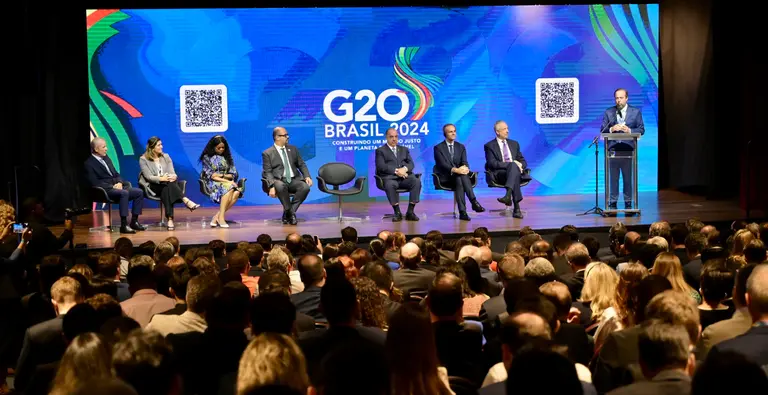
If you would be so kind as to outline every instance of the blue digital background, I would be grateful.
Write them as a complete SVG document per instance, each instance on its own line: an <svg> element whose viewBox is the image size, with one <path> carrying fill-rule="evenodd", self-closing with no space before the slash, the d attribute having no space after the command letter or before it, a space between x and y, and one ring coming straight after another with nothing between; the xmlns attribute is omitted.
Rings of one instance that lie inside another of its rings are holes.
<svg viewBox="0 0 768 395"><path fill-rule="evenodd" d="M432 147L443 140L441 126L449 122L457 125L459 141L467 145L471 168L481 174L476 193L481 196L499 195L487 187L482 172L484 162L483 145L494 137L493 126L496 119L508 122L511 138L519 142L535 180L524 189L525 196L594 193L594 150L587 147L598 130L605 109L613 105L613 91L620 86L629 90L629 103L642 109L646 131L639 148L639 192L657 190L658 42L658 5L570 6L525 6L448 8L372 8L119 10L122 16L105 28L88 28L92 104L105 100L115 119L91 110L91 134L110 137L124 179L135 181L139 175L138 158L150 136L160 136L181 178L188 180L187 193L193 200L210 204L195 187L201 167L197 160L208 139L217 134L227 137L240 175L249 179L249 189L241 204L276 204L260 191L261 152L272 144L272 128L281 124L290 132L290 144L298 146L314 178L320 165L338 160L355 166L359 176L368 176L370 189L352 200L385 200L372 184L374 151L342 151L324 136L324 125L330 123L323 113L323 98L334 89L345 89L353 93L367 89L377 93L398 87L394 70L398 48L419 48L409 65L417 74L437 77L441 81L420 124L428 121L429 131L411 151L423 178L422 199L450 198L450 193L435 191L429 175L434 164ZM228 91L229 129L221 133L183 133L180 127L180 85L225 84ZM572 78L580 80L580 118L575 124L537 124L534 85L538 78ZM108 94L120 98L142 114L133 117L114 101L104 99ZM332 200L314 187L307 202ZM393 114L399 108L397 99L388 99L385 106ZM603 162L601 158L598 179L603 188ZM390 123L378 119L382 135ZM341 100L336 100L333 106L337 115ZM412 109L417 99L408 93Z"/></svg>

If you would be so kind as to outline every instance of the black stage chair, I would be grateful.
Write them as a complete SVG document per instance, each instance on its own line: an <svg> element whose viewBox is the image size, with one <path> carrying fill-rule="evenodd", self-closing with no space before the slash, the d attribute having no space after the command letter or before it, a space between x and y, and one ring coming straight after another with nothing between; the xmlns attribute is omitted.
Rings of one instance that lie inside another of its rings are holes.
<svg viewBox="0 0 768 395"><path fill-rule="evenodd" d="M339 213L338 216L326 218L328 220L333 220L339 222L344 222L361 221L363 218L355 217L344 217L342 209L342 200L343 196L350 196L362 193L366 177L360 177L355 180L354 186L346 189L339 189L339 186L349 183L356 177L356 172L355 168L345 163L337 162L333 162L322 165L318 171L317 181L319 190L326 193L337 196L338 200ZM332 189L327 188L330 185Z"/></svg>
<svg viewBox="0 0 768 395"><path fill-rule="evenodd" d="M107 231L109 232L113 231L112 222L112 204L119 204L119 199L114 200L109 198L107 192L104 188L96 186L92 186L90 191L93 203L94 202L107 204L108 208L108 224L103 226L93 227L89 228L89 232L103 231ZM124 188L127 189L132 187L131 183L127 181L122 182Z"/></svg>
<svg viewBox="0 0 768 395"><path fill-rule="evenodd" d="M491 171L485 170L487 184L491 188L497 188L506 189L506 187L498 182ZM489 212L496 212L501 213L501 216L513 216L513 206L505 206L505 209L499 209L489 210ZM520 184L521 188L529 184L532 178L528 177L521 177L521 183ZM529 176L531 171L529 167L523 170L523 175Z"/></svg>
<svg viewBox="0 0 768 395"><path fill-rule="evenodd" d="M149 226L158 227L166 227L167 225L164 206L161 202L159 195L152 195L148 192L146 187L140 184L140 187L144 193L144 197L148 200L155 201L159 203L160 211L160 221L152 224ZM177 182L181 188L182 194L186 194L186 180L179 180L175 182Z"/></svg>
<svg viewBox="0 0 768 395"><path fill-rule="evenodd" d="M383 180L380 176L376 175L374 175L376 186L380 190L384 191L384 184ZM394 215L393 213L391 214L384 214L382 218L383 219L391 218L395 216ZM397 189L398 194L403 193L410 192L406 189ZM421 173L413 173L418 180L421 181Z"/></svg>
<svg viewBox="0 0 768 395"><path fill-rule="evenodd" d="M440 190L454 192L455 189L442 184L439 179L438 174L433 172L432 175L433 182L436 190ZM440 216L452 216L455 218L457 218L456 208L457 206L455 197L454 196L453 211L451 212L446 212L434 214ZM477 185L477 172L470 172L469 175L470 181L473 188Z"/></svg>

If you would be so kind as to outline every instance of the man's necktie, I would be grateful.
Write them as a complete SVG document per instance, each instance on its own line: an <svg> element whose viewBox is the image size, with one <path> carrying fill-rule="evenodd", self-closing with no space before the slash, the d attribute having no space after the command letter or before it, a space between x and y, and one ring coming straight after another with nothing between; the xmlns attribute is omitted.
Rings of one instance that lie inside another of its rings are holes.
<svg viewBox="0 0 768 395"><path fill-rule="evenodd" d="M452 159L454 155L453 144L449 144L448 147L450 156L451 156Z"/></svg>
<svg viewBox="0 0 768 395"><path fill-rule="evenodd" d="M396 147L392 147L391 149L396 159L397 159L397 149Z"/></svg>
<svg viewBox="0 0 768 395"><path fill-rule="evenodd" d="M512 160L510 151L508 147L506 139L504 140L503 141L504 149L503 156L504 162L511 162Z"/></svg>
<svg viewBox="0 0 768 395"><path fill-rule="evenodd" d="M286 179L286 183L290 184L291 182L290 170L289 166L290 166L286 153L285 147L281 148L281 153L284 166L284 178Z"/></svg>
<svg viewBox="0 0 768 395"><path fill-rule="evenodd" d="M105 168L110 176L114 176L113 175L110 170L108 165L107 165L105 160L101 159L98 159Z"/></svg>

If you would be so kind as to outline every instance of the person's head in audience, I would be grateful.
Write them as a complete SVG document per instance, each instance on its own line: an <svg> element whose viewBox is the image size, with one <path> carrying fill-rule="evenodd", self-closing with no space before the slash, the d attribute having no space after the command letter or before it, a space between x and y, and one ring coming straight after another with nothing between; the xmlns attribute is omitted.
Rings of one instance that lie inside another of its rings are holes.
<svg viewBox="0 0 768 395"><path fill-rule="evenodd" d="M585 269L590 263L592 261L589 252L587 248L583 243L575 242L570 245L565 252L565 257L569 265L574 272Z"/></svg>
<svg viewBox="0 0 768 395"><path fill-rule="evenodd" d="M716 358L707 358L697 368L691 383L691 395L751 394L768 393L768 377L763 369L756 363L739 352L726 350L718 352Z"/></svg>
<svg viewBox="0 0 768 395"><path fill-rule="evenodd" d="M463 298L463 282L461 278L450 272L437 273L432 287L428 292L427 301L433 322L440 321L454 321L459 322L462 320Z"/></svg>
<svg viewBox="0 0 768 395"><path fill-rule="evenodd" d="M543 317L534 312L525 311L513 313L506 318L501 327L501 331L499 337L502 347L502 361L507 369L509 369L515 356L528 350L547 350L552 348L553 344L552 340L553 336L550 325Z"/></svg>
<svg viewBox="0 0 768 395"><path fill-rule="evenodd" d="M150 257L146 255L135 255L130 261L128 270L127 279L129 286L129 290L132 295L138 291L144 289L149 289L156 290L156 279L153 271L154 269L154 260Z"/></svg>
<svg viewBox="0 0 768 395"><path fill-rule="evenodd" d="M481 243L471 236L463 236L458 240L454 246L454 260L458 261L461 250L466 246L472 246L479 247Z"/></svg>
<svg viewBox="0 0 768 395"><path fill-rule="evenodd" d="M551 262L552 258L552 249L551 245L548 241L544 240L538 240L532 244L529 253L529 259L532 260L539 257L544 258Z"/></svg>
<svg viewBox="0 0 768 395"><path fill-rule="evenodd" d="M320 252L317 246L318 242L315 241L315 237L309 234L302 234L302 253L311 253L315 254Z"/></svg>
<svg viewBox="0 0 768 395"><path fill-rule="evenodd" d="M227 255L226 247L226 243L222 240L217 239L215 240L211 240L208 244L208 248L212 250L215 258L219 258L223 257Z"/></svg>
<svg viewBox="0 0 768 395"><path fill-rule="evenodd" d="M622 256L630 256L638 250L637 246L641 240L641 235L637 232L632 231L628 231L625 235L623 242L622 249Z"/></svg>
<svg viewBox="0 0 768 395"><path fill-rule="evenodd" d="M753 271L757 265L755 264L749 264L736 270L736 274L732 297L735 309L746 309L747 307L746 295L747 291L747 282Z"/></svg>
<svg viewBox="0 0 768 395"><path fill-rule="evenodd" d="M573 225L565 225L560 228L559 233L569 235L569 236L573 242L578 242L579 240L579 236L578 229Z"/></svg>
<svg viewBox="0 0 768 395"><path fill-rule="evenodd" d="M645 308L645 321L650 320L655 320L673 325L679 325L685 328L691 344L696 344L701 333L700 314L695 302L689 295L679 291L673 290L668 290L660 293L653 297Z"/></svg>
<svg viewBox="0 0 768 395"><path fill-rule="evenodd" d="M572 302L572 297L568 288L564 283L557 281L550 281L540 286L539 289L542 295L546 297L555 306L557 314L557 319L562 323L567 323L568 321L570 311Z"/></svg>
<svg viewBox="0 0 768 395"><path fill-rule="evenodd" d="M131 318L123 315L119 317L113 317L104 322L100 329L100 333L108 343L112 346L128 336L129 333L141 328L138 322Z"/></svg>
<svg viewBox="0 0 768 395"><path fill-rule="evenodd" d="M655 244L651 244L645 243L639 249L637 253L635 261L640 263L650 270L652 269L654 265L659 254L660 254L666 251L663 248Z"/></svg>
<svg viewBox="0 0 768 395"><path fill-rule="evenodd" d="M88 332L76 336L69 345L63 355L53 382L50 394L55 395L69 395L86 382L95 379L106 379L112 377L112 353L109 345L99 334Z"/></svg>
<svg viewBox="0 0 768 395"><path fill-rule="evenodd" d="M488 229L485 227L478 227L473 231L473 235L482 246L491 247L491 238Z"/></svg>
<svg viewBox="0 0 768 395"><path fill-rule="evenodd" d="M422 388L425 394L446 394L448 390L438 376L439 361L434 336L434 330L432 326L429 313L425 308L414 302L410 302L403 305L393 314L387 335L385 350L390 371L392 394L413 394L413 388Z"/></svg>
<svg viewBox="0 0 768 395"><path fill-rule="evenodd" d="M124 237L119 237L115 242L114 247L114 251L119 254L119 256L125 259L130 259L133 255L133 244L130 238Z"/></svg>
<svg viewBox="0 0 768 395"><path fill-rule="evenodd" d="M374 260L383 260L383 257L386 251L386 248L383 240L379 238L373 238L369 243L369 251L371 255Z"/></svg>
<svg viewBox="0 0 768 395"><path fill-rule="evenodd" d="M685 247L685 242L686 238L690 232L688 228L685 224L679 223L672 226L671 231L671 235L672 241L674 245L670 246L670 250L672 250Z"/></svg>
<svg viewBox="0 0 768 395"><path fill-rule="evenodd" d="M241 334L249 325L249 315L251 299L251 295L247 286L240 282L229 282L221 287L221 291L215 295L207 309L206 317L206 321L208 325L208 330L213 330L236 334Z"/></svg>
<svg viewBox="0 0 768 395"><path fill-rule="evenodd" d="M686 221L685 225L689 233L692 233L701 232L705 225L702 221L697 218L690 218Z"/></svg>
<svg viewBox="0 0 768 395"><path fill-rule="evenodd" d="M668 290L672 290L672 286L668 279L662 276L649 274L642 279L637 285L635 297L630 297L627 301L628 310L634 314L634 319L631 321L636 325L642 322L646 319L646 308L652 299L657 295Z"/></svg>
<svg viewBox="0 0 768 395"><path fill-rule="evenodd" d="M700 257L702 262L705 262L714 259L722 258L726 258L729 256L727 251L725 248L718 246L707 246L702 252ZM735 255L730 255L733 256Z"/></svg>
<svg viewBox="0 0 768 395"><path fill-rule="evenodd" d="M597 255L600 248L600 242L595 237L591 236L587 236L581 240L581 243L588 249L589 255L592 260L598 260Z"/></svg>
<svg viewBox="0 0 768 395"><path fill-rule="evenodd" d="M76 337L81 334L91 332L97 332L99 329L99 318L95 310L90 304L84 303L79 303L71 308L62 318L62 328L63 338L67 344L70 342Z"/></svg>
<svg viewBox="0 0 768 395"><path fill-rule="evenodd" d="M271 290L268 292L262 292L252 301L250 311L251 330L253 335L257 335L263 333L279 333L287 335L293 335L296 315L296 309L287 293Z"/></svg>
<svg viewBox="0 0 768 395"><path fill-rule="evenodd" d="M643 375L647 380L651 380L662 372L677 371L689 376L693 374L695 366L695 358L692 352L693 345L685 327L681 325L670 324L662 321L652 320L643 323L638 339L639 363Z"/></svg>
<svg viewBox="0 0 768 395"><path fill-rule="evenodd" d="M514 279L522 278L524 277L525 263L524 258L517 254L506 253L503 257L501 261L497 263L498 280L506 289L510 281Z"/></svg>
<svg viewBox="0 0 768 395"><path fill-rule="evenodd" d="M707 239L705 235L701 233L692 232L687 235L685 241L685 245L686 253L689 259L694 259L700 256L702 252L707 246Z"/></svg>
<svg viewBox="0 0 768 395"><path fill-rule="evenodd" d="M342 241L348 241L356 244L358 241L358 234L357 230L353 227L349 226L346 227L341 230L341 235Z"/></svg>
<svg viewBox="0 0 768 395"><path fill-rule="evenodd" d="M298 394L306 395L310 384L306 366L306 361L300 348L292 338L283 334L275 333L261 333L252 340L241 357L238 370L236 389L236 395L249 395L262 388L274 385L284 386ZM273 395L276 392L268 392Z"/></svg>
<svg viewBox="0 0 768 395"><path fill-rule="evenodd" d="M163 240L169 242L173 246L174 250L174 255L178 256L180 253L180 242L178 238L174 236L171 236Z"/></svg>
<svg viewBox="0 0 768 395"><path fill-rule="evenodd" d="M192 247L187 249L184 255L184 259L187 264L190 265L193 263L197 256L197 254L198 248L194 247Z"/></svg>
<svg viewBox="0 0 768 395"><path fill-rule="evenodd" d="M244 250L248 256L249 260L250 267L261 267L261 263L264 255L264 251L263 247L259 244L249 244Z"/></svg>
<svg viewBox="0 0 768 395"><path fill-rule="evenodd" d="M326 261L330 259L335 258L339 256L339 246L334 244L327 244L323 249L322 254L322 258L325 262Z"/></svg>
<svg viewBox="0 0 768 395"><path fill-rule="evenodd" d="M280 269L273 269L262 273L259 277L258 284L259 294L267 292L278 292L287 295L291 295L291 284L289 275L284 271Z"/></svg>
<svg viewBox="0 0 768 395"><path fill-rule="evenodd" d="M247 241L244 241L244 240L236 243L236 249L240 249L244 250L251 244Z"/></svg>
<svg viewBox="0 0 768 395"><path fill-rule="evenodd" d="M663 252L657 256L650 273L666 277L670 282L675 290L691 295L696 291L688 285L684 278L683 273L682 266L678 257L672 252Z"/></svg>
<svg viewBox="0 0 768 395"><path fill-rule="evenodd" d="M273 249L266 258L265 270L278 269L284 270L287 273L291 271L292 269L289 256L280 248L273 248Z"/></svg>
<svg viewBox="0 0 768 395"><path fill-rule="evenodd" d="M409 242L413 243L418 246L421 251L423 257L425 245L425 241L423 238L419 237L414 237L410 239Z"/></svg>
<svg viewBox="0 0 768 395"><path fill-rule="evenodd" d="M667 239L664 238L660 236L655 236L651 238L645 243L654 245L659 247L661 251L665 252L670 251L669 246Z"/></svg>
<svg viewBox="0 0 768 395"><path fill-rule="evenodd" d="M744 249L744 256L748 264L749 263L762 263L766 261L766 247L764 241L757 239L753 239Z"/></svg>
<svg viewBox="0 0 768 395"><path fill-rule="evenodd" d="M149 240L145 242L140 244L137 248L137 249L136 253L140 255L146 255L152 257L156 248L156 244L151 240Z"/></svg>
<svg viewBox="0 0 768 395"><path fill-rule="evenodd" d="M627 229L625 225L620 222L616 222L609 230L609 247L614 256L618 257L624 255L621 247L623 246L625 237L627 233Z"/></svg>
<svg viewBox="0 0 768 395"><path fill-rule="evenodd" d="M294 232L286 236L285 242L285 246L288 250L293 256L297 256L301 255L302 249L302 238L300 234Z"/></svg>
<svg viewBox="0 0 768 395"><path fill-rule="evenodd" d="M80 283L83 297L84 299L93 295L89 280L82 274L78 272L70 270L70 271L66 276L74 279Z"/></svg>
<svg viewBox="0 0 768 395"><path fill-rule="evenodd" d="M171 243L167 241L163 241L158 244L154 251L154 260L157 265L164 265L175 255L176 251L175 247Z"/></svg>
<svg viewBox="0 0 768 395"><path fill-rule="evenodd" d="M619 274L619 282L617 292L618 315L625 327L635 326L638 287L643 279L650 274L646 267L638 263L628 263Z"/></svg>
<svg viewBox="0 0 768 395"><path fill-rule="evenodd" d="M385 305L386 297L380 293L377 285L372 279L365 277L357 277L350 280L354 287L360 307L360 322L363 326L370 327L374 327L386 330L388 325Z"/></svg>
<svg viewBox="0 0 768 395"><path fill-rule="evenodd" d="M354 263L354 267L359 270L367 264L373 260L368 250L361 248L357 248L351 253L350 258Z"/></svg>
<svg viewBox="0 0 768 395"><path fill-rule="evenodd" d="M113 348L113 363L115 374L135 389L139 395L158 395L181 394L181 382L170 344L157 332L151 331L134 330L123 339L116 343Z"/></svg>
<svg viewBox="0 0 768 395"><path fill-rule="evenodd" d="M203 258L207 259L212 262L216 262L215 261L214 251L211 248L207 247L201 247L196 250L195 260L202 257Z"/></svg>
<svg viewBox="0 0 768 395"><path fill-rule="evenodd" d="M93 272L91 268L85 264L77 264L75 265L69 269L68 274L77 273L83 276L86 280L90 282L92 280L93 276Z"/></svg>
<svg viewBox="0 0 768 395"><path fill-rule="evenodd" d="M570 245L574 242L569 234L565 233L559 233L554 236L553 242L553 247L554 251L557 256L563 256L567 250Z"/></svg>
<svg viewBox="0 0 768 395"><path fill-rule="evenodd" d="M768 323L768 264L758 264L752 271L747 282L746 303L751 316L754 323L761 322Z"/></svg>
<svg viewBox="0 0 768 395"><path fill-rule="evenodd" d="M550 350L533 349L528 351L521 352L513 358L508 370L507 387L506 394L574 394L581 395L584 391L578 377L574 363L560 353Z"/></svg>
<svg viewBox="0 0 768 395"><path fill-rule="evenodd" d="M722 302L731 297L732 292L735 282L735 270L729 268L724 259L714 259L704 263L701 272L699 291L706 306L712 309L716 309L721 306Z"/></svg>
<svg viewBox="0 0 768 395"><path fill-rule="evenodd" d="M557 279L554 268L550 261L543 257L537 257L532 259L525 267L524 272L524 277L541 285Z"/></svg>
<svg viewBox="0 0 768 395"><path fill-rule="evenodd" d="M351 242L345 242L347 241L340 243L338 246L339 249L338 256L350 256L357 248L356 244Z"/></svg>
<svg viewBox="0 0 768 395"><path fill-rule="evenodd" d="M347 326L351 327L355 325L360 314L360 306L356 295L354 286L347 279L335 279L332 281L328 281L322 288L320 295L320 309L328 321L330 327L334 327Z"/></svg>
<svg viewBox="0 0 768 395"><path fill-rule="evenodd" d="M188 267L188 265L183 257L179 256L180 255L175 255L165 263L167 267L172 270L176 267L183 265Z"/></svg>
<svg viewBox="0 0 768 395"><path fill-rule="evenodd" d="M402 266L406 269L417 270L422 260L420 248L416 244L412 243L406 243L400 250L400 262Z"/></svg>
<svg viewBox="0 0 768 395"><path fill-rule="evenodd" d="M541 236L537 234L530 234L532 235L527 235L520 238L519 241L523 249L527 250L525 251L530 251L532 245L538 241L542 240Z"/></svg>
<svg viewBox="0 0 768 395"><path fill-rule="evenodd" d="M425 236L426 241L429 242L433 243L435 247L439 250L443 247L443 236L441 232L437 230L430 230Z"/></svg>
<svg viewBox="0 0 768 395"><path fill-rule="evenodd" d="M81 284L72 277L65 276L58 279L50 288L51 296L51 301L57 316L65 315L71 309L76 305L83 302L85 298Z"/></svg>
<svg viewBox="0 0 768 395"><path fill-rule="evenodd" d="M65 261L61 255L49 255L42 258L39 268L39 276L40 292L45 295L51 295L51 289L54 283L66 274Z"/></svg>
<svg viewBox="0 0 768 395"><path fill-rule="evenodd" d="M369 278L375 282L378 289L389 298L393 291L394 286L393 275L393 271L387 264L379 262L370 262L361 269L361 276Z"/></svg>
<svg viewBox="0 0 768 395"><path fill-rule="evenodd" d="M312 254L308 254L301 257L298 264L299 268L299 274L301 277L301 281L305 287L322 287L325 283L325 269L323 266L323 261L319 256Z"/></svg>
<svg viewBox="0 0 768 395"><path fill-rule="evenodd" d="M204 318L212 303L215 297L221 289L222 284L217 276L204 275L200 275L191 278L188 283L186 295L187 311L197 314Z"/></svg>
<svg viewBox="0 0 768 395"><path fill-rule="evenodd" d="M217 276L219 272L219 267L213 260L206 257L198 257L190 266L190 276L204 275L208 275Z"/></svg>
<svg viewBox="0 0 768 395"><path fill-rule="evenodd" d="M477 255L476 253L475 259L481 268L489 268L489 267L493 261L493 254L490 248L486 246L478 247Z"/></svg>
<svg viewBox="0 0 768 395"><path fill-rule="evenodd" d="M247 254L243 250L236 249L228 255L227 263L227 267L231 270L238 274L243 275L247 275L250 269L250 262Z"/></svg>
<svg viewBox="0 0 768 395"><path fill-rule="evenodd" d="M745 247L752 241L756 239L756 235L746 229L741 229L736 232L733 238L733 244L731 252L731 255L743 255Z"/></svg>
<svg viewBox="0 0 768 395"><path fill-rule="evenodd" d="M592 311L592 319L598 319L606 309L617 305L617 294L616 292L619 281L618 274L611 267L604 263L600 262L593 262L588 264L585 270L584 283L580 300L584 302L591 302L590 307Z"/></svg>
<svg viewBox="0 0 768 395"><path fill-rule="evenodd" d="M90 267L98 274L98 261L100 257L102 254L102 252L96 251L88 251L87 255L85 259L86 260L86 264Z"/></svg>
<svg viewBox="0 0 768 395"><path fill-rule="evenodd" d="M519 237L521 238L527 235L537 233L529 226L523 226L519 231Z"/></svg>
<svg viewBox="0 0 768 395"><path fill-rule="evenodd" d="M267 234L261 234L257 236L256 243L260 245L263 249L264 253L267 254L271 251L273 242L271 236Z"/></svg>
<svg viewBox="0 0 768 395"><path fill-rule="evenodd" d="M116 317L120 317L124 314L118 301L112 296L105 294L96 294L83 301L92 307L96 313L95 316L98 323L98 329L108 320Z"/></svg>
<svg viewBox="0 0 768 395"><path fill-rule="evenodd" d="M673 244L671 237L671 228L670 224L666 221L658 221L651 224L649 228L649 232L648 237L651 238L658 236L668 240L668 245Z"/></svg>
<svg viewBox="0 0 768 395"><path fill-rule="evenodd" d="M345 266L342 261L341 257L334 257L324 262L323 266L326 273L326 282L335 279L347 279L348 277L346 273Z"/></svg>
<svg viewBox="0 0 768 395"><path fill-rule="evenodd" d="M456 261L458 261L464 258L465 257L474 257L477 255L478 251L478 247L471 245L464 245L464 246L460 248L456 257Z"/></svg>

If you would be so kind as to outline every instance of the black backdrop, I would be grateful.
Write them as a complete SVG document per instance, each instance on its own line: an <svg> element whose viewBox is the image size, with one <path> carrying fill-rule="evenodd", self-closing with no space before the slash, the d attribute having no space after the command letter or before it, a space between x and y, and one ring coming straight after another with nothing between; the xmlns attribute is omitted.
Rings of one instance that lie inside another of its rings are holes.
<svg viewBox="0 0 768 395"><path fill-rule="evenodd" d="M744 208L750 191L752 208L766 204L766 174L759 157L766 140L763 120L768 115L765 93L751 84L766 68L765 60L760 60L764 47L758 14L735 1L697 0L661 0L661 72L659 146L659 189L680 189L714 198L740 198ZM87 191L81 187L81 164L88 154L88 106L85 8L127 8L317 6L316 2L282 1L248 1L156 0L92 1L78 6L78 2L44 3L40 1L6 2L1 28L5 43L3 62L5 89L0 97L3 114L3 152L0 156L0 198L7 199L13 195L14 168L18 170L20 197L39 195L46 204L50 219L61 219L64 208L89 205ZM416 2L420 5L517 4L533 3L516 1L493 1L465 2ZM363 5L416 5L412 2L397 0L383 1L377 0ZM358 1L323 1L324 6L361 5ZM751 139L752 160L749 164L747 144ZM550 1L549 4L587 2Z"/></svg>

